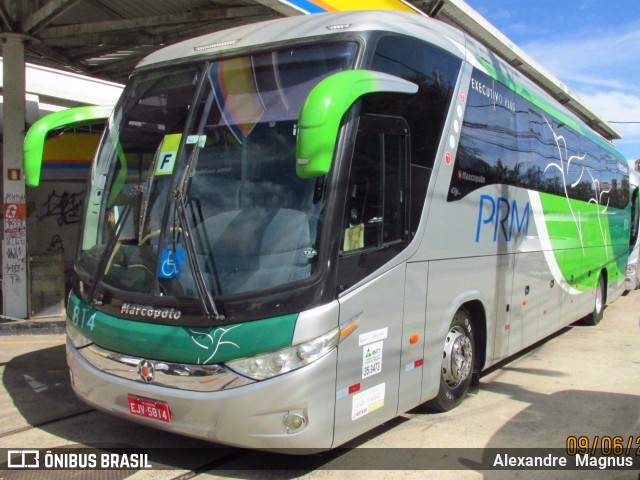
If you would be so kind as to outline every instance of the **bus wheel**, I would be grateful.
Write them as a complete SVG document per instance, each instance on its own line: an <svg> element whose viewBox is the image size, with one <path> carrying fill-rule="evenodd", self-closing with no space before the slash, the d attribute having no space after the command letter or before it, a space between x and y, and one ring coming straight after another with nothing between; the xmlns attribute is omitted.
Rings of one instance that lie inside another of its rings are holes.
<svg viewBox="0 0 640 480"><path fill-rule="evenodd" d="M606 296L604 276L600 275L596 289L595 293L594 306L593 312L584 319L584 325L596 326L602 319L606 301Z"/></svg>
<svg viewBox="0 0 640 480"><path fill-rule="evenodd" d="M428 408L441 412L451 410L461 403L468 390L472 379L475 360L474 355L474 340L473 327L470 314L463 306L455 314L445 339L438 396L426 403Z"/></svg>

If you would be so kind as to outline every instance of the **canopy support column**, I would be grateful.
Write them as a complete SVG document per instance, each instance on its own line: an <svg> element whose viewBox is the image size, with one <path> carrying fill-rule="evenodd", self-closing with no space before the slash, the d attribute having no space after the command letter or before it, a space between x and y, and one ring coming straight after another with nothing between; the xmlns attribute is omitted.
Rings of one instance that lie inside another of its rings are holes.
<svg viewBox="0 0 640 480"><path fill-rule="evenodd" d="M23 165L23 144L25 132L25 40L29 38L19 34L5 33L1 37L4 68L3 75L3 166L2 171L3 193L3 211L2 271L3 315L18 318L28 318L28 277L25 185Z"/></svg>

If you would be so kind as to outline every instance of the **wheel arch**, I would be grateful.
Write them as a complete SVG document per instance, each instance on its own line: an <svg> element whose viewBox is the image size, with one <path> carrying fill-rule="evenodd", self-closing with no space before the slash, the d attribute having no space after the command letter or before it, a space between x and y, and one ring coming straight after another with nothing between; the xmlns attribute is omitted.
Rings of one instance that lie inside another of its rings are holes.
<svg viewBox="0 0 640 480"><path fill-rule="evenodd" d="M604 305L608 304L607 303L608 293L608 277L609 279L608 271L606 268L602 268L600 272L600 276L602 276L604 283Z"/></svg>
<svg viewBox="0 0 640 480"><path fill-rule="evenodd" d="M470 390L471 385L477 384L480 372L485 362L486 354L486 310L482 295L479 291L468 291L457 296L450 303L445 313L441 326L446 327L442 337L443 355L439 364L438 383L438 388L434 395L424 403L428 409L438 412L443 412L451 410L461 403ZM473 342L472 347L473 362L469 371L469 364L464 365L467 350L457 342L464 343L464 339L460 340L464 336L471 337ZM468 331L468 335L452 328L458 329L462 328ZM462 317L457 317L461 311L465 312ZM452 375L447 372L458 372Z"/></svg>
<svg viewBox="0 0 640 480"><path fill-rule="evenodd" d="M469 313L474 327L474 347L477 353L475 363L475 368L478 373L483 369L486 360L487 344L487 330L486 301L479 289L462 293L454 298L447 311L447 319L443 323L446 329L459 309L464 307Z"/></svg>
<svg viewBox="0 0 640 480"><path fill-rule="evenodd" d="M463 307L470 313L474 328L475 328L474 343L474 347L477 353L475 360L475 364L474 368L476 373L482 372L486 359L487 322L485 309L483 304L478 300L472 300L460 305Z"/></svg>

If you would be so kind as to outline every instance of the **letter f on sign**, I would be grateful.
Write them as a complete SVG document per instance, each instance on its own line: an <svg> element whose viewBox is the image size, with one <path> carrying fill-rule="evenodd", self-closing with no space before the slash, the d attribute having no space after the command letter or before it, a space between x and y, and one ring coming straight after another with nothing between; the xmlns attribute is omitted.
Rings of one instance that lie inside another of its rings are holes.
<svg viewBox="0 0 640 480"><path fill-rule="evenodd" d="M177 156L177 152L180 144L181 134L169 134L164 137L154 171L154 175L168 175L172 174Z"/></svg>

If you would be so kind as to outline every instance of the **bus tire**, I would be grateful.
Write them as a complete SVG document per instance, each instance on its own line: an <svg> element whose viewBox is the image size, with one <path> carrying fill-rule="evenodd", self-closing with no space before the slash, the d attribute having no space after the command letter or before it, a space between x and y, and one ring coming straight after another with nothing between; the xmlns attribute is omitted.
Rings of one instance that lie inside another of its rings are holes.
<svg viewBox="0 0 640 480"><path fill-rule="evenodd" d="M602 319L605 306L606 302L606 296L605 281L603 275L600 275L597 286L595 291L594 306L593 312L584 318L583 324L591 326L597 325Z"/></svg>
<svg viewBox="0 0 640 480"><path fill-rule="evenodd" d="M437 396L425 404L431 410L442 412L451 410L461 403L468 391L473 377L475 361L474 336L473 322L467 308L461 307L454 316L445 339L439 389Z"/></svg>

